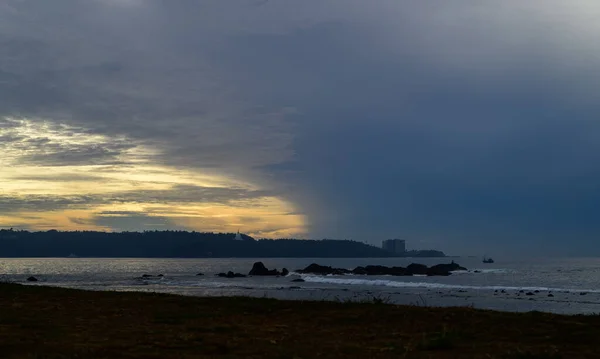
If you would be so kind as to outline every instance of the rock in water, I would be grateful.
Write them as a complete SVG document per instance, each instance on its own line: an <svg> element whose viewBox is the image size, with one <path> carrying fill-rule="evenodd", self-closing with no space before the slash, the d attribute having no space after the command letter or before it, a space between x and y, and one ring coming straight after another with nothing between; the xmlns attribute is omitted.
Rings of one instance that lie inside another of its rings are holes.
<svg viewBox="0 0 600 359"><path fill-rule="evenodd" d="M426 275L428 270L428 268L426 265L413 263L409 265L408 265L406 269L406 275Z"/></svg>
<svg viewBox="0 0 600 359"><path fill-rule="evenodd" d="M333 268L328 266L324 266L314 263L311 264L305 268L297 271L299 273L323 274L322 275L330 274L333 272Z"/></svg>
<svg viewBox="0 0 600 359"><path fill-rule="evenodd" d="M226 272L228 273L218 273L217 276L227 278L241 278L246 277L246 276L240 273L235 273L231 271Z"/></svg>
<svg viewBox="0 0 600 359"><path fill-rule="evenodd" d="M288 269L284 268L283 268L281 272L282 277L283 276L287 276L289 273Z"/></svg>
<svg viewBox="0 0 600 359"><path fill-rule="evenodd" d="M352 271L353 274L358 275L367 275L368 273L365 267L359 266Z"/></svg>
<svg viewBox="0 0 600 359"><path fill-rule="evenodd" d="M324 266L314 263L312 263L304 269L297 270L298 273L305 273L325 275L329 274L340 275L352 273L349 270L341 268L333 268L329 266Z"/></svg>
<svg viewBox="0 0 600 359"><path fill-rule="evenodd" d="M249 275L256 276L268 276L273 275L273 276L281 274L275 269L271 270L270 270L261 262L255 262L253 265L252 269L250 270Z"/></svg>
<svg viewBox="0 0 600 359"><path fill-rule="evenodd" d="M275 269L270 270L261 262L255 262L253 265L252 269L250 270L249 275L254 276L275 276L280 275L282 274Z"/></svg>
<svg viewBox="0 0 600 359"><path fill-rule="evenodd" d="M31 276L27 278L27 281L32 282L36 282L39 280L35 277Z"/></svg>
<svg viewBox="0 0 600 359"><path fill-rule="evenodd" d="M446 264L439 264L432 267L427 267L426 265L414 263L410 264L407 268L401 267L390 267L379 265L375 265L359 266L351 271L346 269L338 268L333 268L328 266L324 266L314 263L303 269L297 270L298 273L306 273L322 275L327 275L331 274L336 275L352 274L359 275L382 275L405 276L419 275L442 276L450 275L452 271L467 269L453 262Z"/></svg>
<svg viewBox="0 0 600 359"><path fill-rule="evenodd" d="M463 267L453 262L449 264L441 264L435 265L431 267L428 269L426 274L430 276L446 276L450 275L452 271L461 270L465 270L467 269Z"/></svg>
<svg viewBox="0 0 600 359"><path fill-rule="evenodd" d="M298 279L294 279L290 282L305 282L305 280L301 278L296 278Z"/></svg>

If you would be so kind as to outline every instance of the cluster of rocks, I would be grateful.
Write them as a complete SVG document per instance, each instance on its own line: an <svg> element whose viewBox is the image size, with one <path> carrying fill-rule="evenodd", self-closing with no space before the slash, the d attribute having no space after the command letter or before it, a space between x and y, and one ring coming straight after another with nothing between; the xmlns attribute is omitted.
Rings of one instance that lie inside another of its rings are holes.
<svg viewBox="0 0 600 359"><path fill-rule="evenodd" d="M250 276L285 276L289 274L289 271L285 268L284 267L280 273L277 269L274 269L270 270L261 262L255 262L252 268L249 273Z"/></svg>
<svg viewBox="0 0 600 359"><path fill-rule="evenodd" d="M436 276L448 276L454 271L463 270L467 270L453 261L451 263L435 265L431 267L421 264L417 264L413 263L406 267L389 267L378 265L359 266L352 270L341 268L336 268L328 266L324 266L314 263L303 269L296 270L297 273L304 274L333 275L343 275L347 274L364 275L382 275L405 276L419 275ZM290 272L284 267L280 272L276 269L269 269L261 262L255 262L248 275L237 273L230 271L226 273L218 273L217 276L227 278L239 278L249 276L287 276ZM293 280L299 282L305 280L299 279Z"/></svg>
<svg viewBox="0 0 600 359"><path fill-rule="evenodd" d="M324 266L314 263L306 267L307 268L297 270L296 273L307 274L332 275L343 275L347 274L364 275L381 275L404 276L420 275L435 276L447 276L451 274L451 272L459 270L465 270L467 269L453 262L446 264L440 264L429 267L425 265L413 263L405 267L397 267L399 266L390 267L378 265L358 266L352 270L341 268L335 268L328 266Z"/></svg>
<svg viewBox="0 0 600 359"><path fill-rule="evenodd" d="M545 294L544 291L537 290L529 291L522 290L518 290L516 293L517 296L525 295L530 297L539 294ZM510 294L507 290L503 289L499 290L494 290L494 295L503 294L509 295ZM555 296L552 291L548 291L547 296L548 297L555 297ZM587 295L587 292L580 292L579 295L583 296ZM570 294L568 293L574 294L576 294L569 291L562 291L562 294L563 293Z"/></svg>
<svg viewBox="0 0 600 359"><path fill-rule="evenodd" d="M224 273L218 273L217 276L227 278L241 278L249 276L285 276L289 274L289 272L285 267L280 271L273 269L269 270L262 262L255 262L250 272L246 275L239 273L235 273L231 271Z"/></svg>

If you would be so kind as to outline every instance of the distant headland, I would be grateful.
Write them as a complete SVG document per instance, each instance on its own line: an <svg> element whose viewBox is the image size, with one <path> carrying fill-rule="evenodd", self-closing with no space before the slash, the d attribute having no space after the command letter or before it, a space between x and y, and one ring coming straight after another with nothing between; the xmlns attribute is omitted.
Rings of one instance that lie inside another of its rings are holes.
<svg viewBox="0 0 600 359"><path fill-rule="evenodd" d="M256 239L241 233L224 233L177 231L111 232L87 231L60 231L54 230L33 232L24 230L2 229L0 233L0 257L109 257L154 258L338 258L427 257L445 257L444 252L433 250L416 250L399 252L380 248L357 241L324 239L320 240L292 239Z"/></svg>

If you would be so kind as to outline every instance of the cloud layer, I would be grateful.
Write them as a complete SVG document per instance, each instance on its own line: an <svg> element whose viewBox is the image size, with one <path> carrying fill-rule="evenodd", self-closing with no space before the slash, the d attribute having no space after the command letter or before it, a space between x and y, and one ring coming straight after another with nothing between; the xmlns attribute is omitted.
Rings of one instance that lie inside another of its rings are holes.
<svg viewBox="0 0 600 359"><path fill-rule="evenodd" d="M518 251L543 248L547 253L589 253L600 249L594 242L600 232L597 224L600 130L595 71L600 64L599 25L600 6L592 1L456 1L291 1L195 1L57 0L47 4L31 0L6 0L0 7L0 145L21 170L2 176L4 213L29 208L28 203L88 212L77 226L96 225L105 228L134 228L136 224L189 225L178 213L203 208L219 206L207 227L230 228L246 223L255 233L354 238L376 242L389 237L407 237L410 247L435 247L451 252ZM170 212L152 212L152 207L165 202ZM49 184L54 193L39 191L40 180ZM100 178L101 190L83 191ZM9 221L25 223L23 212ZM145 221L151 215L169 220ZM63 218L81 218L65 212Z"/></svg>

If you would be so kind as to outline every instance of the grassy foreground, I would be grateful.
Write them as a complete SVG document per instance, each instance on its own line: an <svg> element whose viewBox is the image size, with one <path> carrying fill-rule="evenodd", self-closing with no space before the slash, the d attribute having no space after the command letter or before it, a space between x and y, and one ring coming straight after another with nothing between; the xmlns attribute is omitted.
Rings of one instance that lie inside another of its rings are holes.
<svg viewBox="0 0 600 359"><path fill-rule="evenodd" d="M243 357L262 358L567 358L600 358L600 316L565 316L537 313L517 314L461 308L448 309L400 306L381 304L290 301L244 298L199 298L157 294L93 292L45 287L23 286L15 284L0 284L0 356L4 358L185 358L212 357L235 358Z"/></svg>

